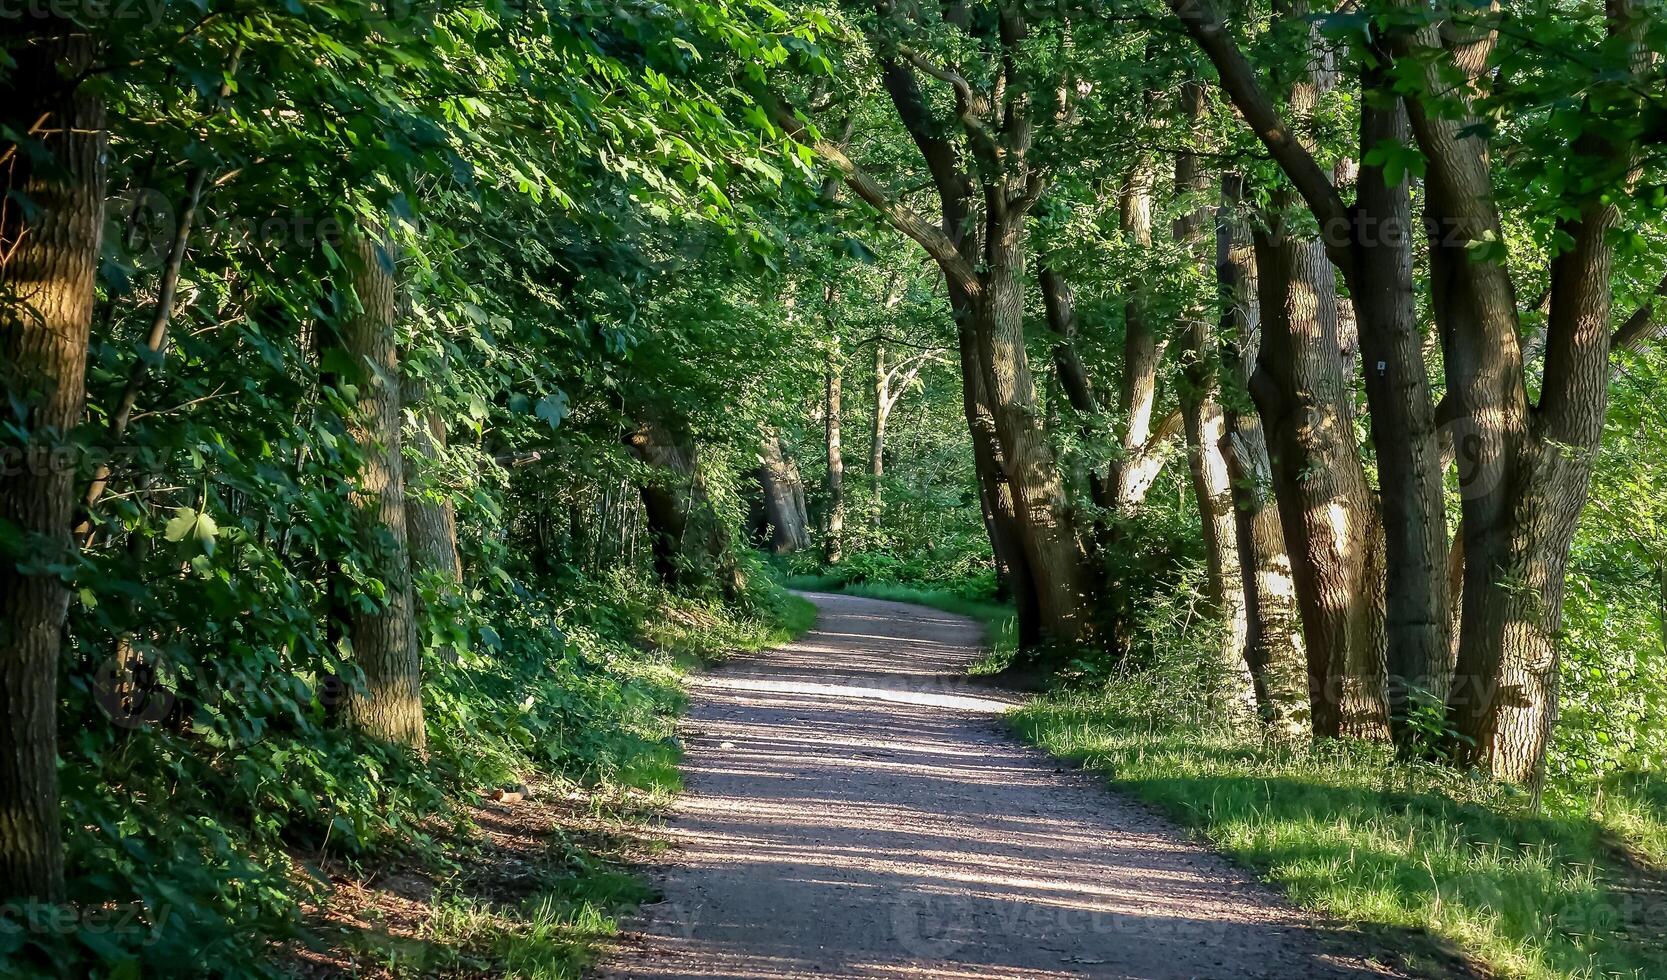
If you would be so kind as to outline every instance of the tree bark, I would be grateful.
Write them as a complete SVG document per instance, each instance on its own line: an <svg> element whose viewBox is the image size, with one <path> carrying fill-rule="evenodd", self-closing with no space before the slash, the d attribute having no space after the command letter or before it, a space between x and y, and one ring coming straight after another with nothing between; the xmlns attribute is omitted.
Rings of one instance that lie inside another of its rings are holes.
<svg viewBox="0 0 1667 980"><path fill-rule="evenodd" d="M1377 454L1385 549L1387 704L1391 734L1404 747L1418 734L1406 721L1415 707L1446 704L1451 680L1451 634L1446 571L1447 539L1442 462L1435 413L1417 315L1413 276L1411 197L1406 179L1391 187L1381 166L1365 165L1360 173L1353 225L1352 295L1357 318L1372 436ZM1381 62L1363 70L1360 142L1362 159L1385 140L1404 145L1411 140L1406 115Z"/></svg>
<svg viewBox="0 0 1667 980"><path fill-rule="evenodd" d="M772 429L764 439L758 475L763 495L765 518L771 528L771 552L782 556L801 550L809 545L808 520L804 510L803 482L798 467L783 454L779 433ZM840 504L835 503L830 514L830 532L836 526ZM838 559L833 537L830 533L830 561ZM829 448L837 451L837 443Z"/></svg>
<svg viewBox="0 0 1667 980"><path fill-rule="evenodd" d="M994 207L986 236L984 294L977 306L976 331L1007 483L1012 493L1022 542L1036 593L1041 630L1054 639L1069 643L1085 642L1095 634L1088 604L1088 569L1067 509L1061 473L1042 421L1025 350L1022 221L1003 221Z"/></svg>
<svg viewBox="0 0 1667 980"><path fill-rule="evenodd" d="M844 530L844 465L841 435L842 393L842 359L836 340L827 355L826 374L825 433L827 462L825 475L828 506L825 546L825 558L830 563L837 563L842 559Z"/></svg>
<svg viewBox="0 0 1667 980"><path fill-rule="evenodd" d="M1266 427L1276 495L1291 556L1307 656L1313 730L1317 736L1376 735L1387 723L1383 699L1382 584L1373 574L1372 553L1378 550L1383 529L1354 442L1353 402L1338 345L1334 275L1319 242L1294 238L1286 228L1283 210L1264 212L1265 226L1254 233L1263 337L1251 393ZM1276 195L1276 207L1291 205L1288 193Z"/></svg>
<svg viewBox="0 0 1667 980"><path fill-rule="evenodd" d="M1052 352L1056 377L1069 405L1083 420L1081 433L1086 443L1091 445L1095 434L1094 421L1101 415L1102 409L1086 369L1076 350L1076 318L1073 295L1068 283L1046 261L1038 265L1038 283L1044 302L1046 324L1054 337ZM1108 511L1116 506L1112 489L1115 468L1091 461L1088 466L1087 481L1090 499L1097 508ZM1104 534L1103 526L1097 526L1094 537L1098 539Z"/></svg>
<svg viewBox="0 0 1667 980"><path fill-rule="evenodd" d="M993 553L1007 596L1014 607L1020 649L1035 647L1041 640L1041 623L1035 586L1026 553L1023 547L1014 498L1007 479L983 366L978 349L977 333L970 321L970 314L959 316L958 347L962 377L963 407L968 426L980 496Z"/></svg>
<svg viewBox="0 0 1667 980"><path fill-rule="evenodd" d="M390 241L360 232L351 238L353 284L359 308L342 319L339 339L353 366L358 396L348 420L348 430L363 459L352 498L382 546L374 558L384 591L380 602L354 603L345 622L355 661L363 676L363 687L350 690L345 713L351 725L372 736L422 752L426 742L421 686L420 648L416 636L404 488L401 388L396 336L399 303Z"/></svg>
<svg viewBox="0 0 1667 980"><path fill-rule="evenodd" d="M1228 687L1251 701L1253 686L1245 653L1249 630L1229 469L1224 451L1225 419L1216 397L1218 356L1212 348L1213 338L1202 310L1192 309L1183 313L1181 362L1183 375L1180 397L1186 433L1191 484L1200 515L1202 538L1205 548L1209 599L1222 616L1224 627L1217 665ZM1194 195L1201 199L1175 221L1173 233L1203 267L1209 262L1202 196L1209 185L1195 153L1185 152L1176 155L1173 184L1178 198ZM1204 106L1203 85L1191 80L1182 87L1181 106L1190 139L1199 139Z"/></svg>
<svg viewBox="0 0 1667 980"><path fill-rule="evenodd" d="M868 472L870 487L870 505L869 522L871 531L877 532L881 525L884 513L884 491L883 487L885 439L891 406L891 398L884 346L877 341L875 345L873 387L874 407L870 434Z"/></svg>
<svg viewBox="0 0 1667 980"><path fill-rule="evenodd" d="M640 413L636 425L623 436L629 452L649 469L645 479L639 482L656 574L667 588L686 592L712 582L729 602L744 597L747 579L732 552L728 531L711 505L693 439L650 412Z"/></svg>
<svg viewBox="0 0 1667 980"><path fill-rule="evenodd" d="M1238 213L1242 200L1242 178L1235 174L1222 178L1222 206L1217 225L1217 278L1222 304L1220 357L1224 376L1232 381L1235 397L1223 399L1228 465L1234 505L1234 534L1239 554L1246 615L1244 658L1250 670L1259 717L1273 729L1292 735L1307 730L1311 709L1292 568L1280 515L1274 500L1271 465L1261 417L1245 403L1258 357L1261 328L1254 249L1249 225Z"/></svg>
<svg viewBox="0 0 1667 980"><path fill-rule="evenodd" d="M456 585L462 582L462 567L457 538L456 508L440 484L437 471L448 443L447 429L441 413L427 403L427 389L419 380L407 375L404 386L405 405L413 411L417 421L410 431L410 447L417 466L407 470L406 512L414 571L439 573L449 584Z"/></svg>
<svg viewBox="0 0 1667 980"><path fill-rule="evenodd" d="M1546 746L1555 720L1564 575L1570 544L1589 486L1591 460L1604 428L1611 338L1610 279L1613 255L1609 234L1620 220L1613 193L1632 185L1637 157L1635 137L1591 118L1569 151L1572 205L1557 230L1571 244L1553 260L1544 376L1538 405L1530 409L1524 377L1515 287L1506 262L1487 139L1476 137L1477 102L1495 35L1486 23L1477 31L1425 29L1398 41L1413 53L1426 86L1457 75L1471 84L1445 87L1452 94L1442 112L1432 111L1419 95L1407 98L1408 117L1427 164L1427 222L1431 230L1432 306L1443 340L1448 387L1459 429L1461 469L1463 582L1457 663L1448 712L1458 758L1509 780L1533 780L1542 774ZM1611 35L1621 38L1630 63L1622 67L1636 77L1652 57L1643 42L1646 20L1628 0L1608 4ZM1626 90L1606 97L1636 102L1624 71L1605 83Z"/></svg>
<svg viewBox="0 0 1667 980"><path fill-rule="evenodd" d="M11 399L24 408L25 457L0 468L0 525L13 527L25 538L0 550L0 691L7 704L0 732L0 900L61 902L64 894L56 741L58 659L69 594L58 574L39 567L70 560L75 468L68 450L85 398L85 367L104 212L106 131L103 101L92 88L76 84L95 59L89 33L66 18L42 17L7 22L4 45L15 62L0 120L8 130L35 140L52 161L40 167L35 151L10 143L5 149L7 206L0 213L0 243L8 257L0 267L0 380Z"/></svg>

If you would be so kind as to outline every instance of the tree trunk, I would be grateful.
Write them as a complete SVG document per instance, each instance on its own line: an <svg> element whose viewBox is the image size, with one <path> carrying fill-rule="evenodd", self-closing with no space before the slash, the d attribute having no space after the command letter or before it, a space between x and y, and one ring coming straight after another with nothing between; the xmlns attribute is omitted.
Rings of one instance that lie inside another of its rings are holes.
<svg viewBox="0 0 1667 980"><path fill-rule="evenodd" d="M56 572L22 573L17 564L70 563L75 466L64 464L64 451L81 414L85 393L85 368L103 223L106 138L103 102L91 88L70 82L91 67L94 53L88 32L65 18L41 17L7 22L5 46L15 62L0 119L11 133L39 135L52 163L38 168L35 153L14 144L7 145L7 206L0 213L0 244L8 255L0 270L4 309L0 330L0 381L13 402L22 406L30 440L24 464L0 468L0 525L9 524L24 535L18 554L0 548L0 690L6 705L0 735L0 900L60 902L64 896L56 743L58 659L69 594Z"/></svg>
<svg viewBox="0 0 1667 980"><path fill-rule="evenodd" d="M1122 420L1121 455L1111 469L1110 504L1122 515L1130 514L1143 500L1157 474L1155 468L1141 466L1142 452L1151 438L1157 394L1157 374L1164 352L1145 310L1144 298L1139 289L1131 291L1126 301L1122 375L1118 409ZM1155 176L1150 158L1138 159L1119 203L1120 231L1132 243L1148 250L1152 244L1151 191Z"/></svg>
<svg viewBox="0 0 1667 980"><path fill-rule="evenodd" d="M869 522L871 531L879 532L884 514L883 484L885 439L891 404L889 381L883 344L876 342L875 347L873 388L874 406L870 437L868 471L870 486L870 505Z"/></svg>
<svg viewBox="0 0 1667 980"><path fill-rule="evenodd" d="M836 342L827 354L825 415L826 423L826 489L828 500L827 524L825 542L825 558L830 563L837 563L842 559L844 526L843 454L841 440L842 358Z"/></svg>
<svg viewBox="0 0 1667 980"><path fill-rule="evenodd" d="M1038 282L1044 301L1045 321L1054 338L1052 349L1056 377L1068 403L1082 419L1081 436L1090 446L1095 435L1095 423L1102 410L1086 369L1076 350L1076 319L1073 294L1067 282L1046 261L1038 265ZM1115 505L1111 486L1116 465L1109 470L1103 464L1089 461L1087 477L1090 499L1097 508L1110 511ZM1103 521L1097 521L1094 537L1097 545L1104 532Z"/></svg>
<svg viewBox="0 0 1667 980"><path fill-rule="evenodd" d="M1293 237L1287 229L1283 211L1293 203L1288 192L1279 194L1254 236L1263 331L1252 395L1266 427L1277 501L1291 556L1306 649L1313 726L1316 736L1373 735L1385 730L1387 719L1383 703L1382 584L1374 575L1373 553L1380 549L1382 529L1354 440L1353 400L1337 338L1335 277L1321 244Z"/></svg>
<svg viewBox="0 0 1667 980"><path fill-rule="evenodd" d="M1025 350L1022 217L1010 223L993 217L986 235L986 268L984 294L976 308L978 349L989 384L990 401L1008 485L1011 490L1024 552L1034 583L1042 632L1056 640L1074 644L1090 640L1094 631L1088 603L1088 570L1068 513L1060 470L1042 421ZM991 212L998 215L1003 206L995 203Z"/></svg>
<svg viewBox="0 0 1667 980"><path fill-rule="evenodd" d="M1008 482L989 398L986 376L978 350L977 333L963 307L958 312L958 347L962 375L963 407L968 426L982 506L996 564L1007 596L1015 608L1019 648L1030 649L1041 641L1040 610L1026 552L1023 548L1014 499Z"/></svg>
<svg viewBox="0 0 1667 980"><path fill-rule="evenodd" d="M390 242L359 233L352 238L353 281L359 309L343 318L339 339L354 368L358 397L348 421L349 434L363 457L353 498L382 548L375 565L385 591L381 602L369 611L354 602L346 623L355 661L363 675L363 688L353 688L346 703L346 716L353 726L375 737L423 752L425 743L420 657L415 628L401 444L402 409L395 330L399 303Z"/></svg>
<svg viewBox="0 0 1667 980"><path fill-rule="evenodd" d="M1356 310L1372 436L1377 453L1383 524L1385 530L1387 698L1391 735L1405 746L1416 732L1405 721L1418 704L1444 706L1449 692L1451 636L1446 574L1447 541L1442 465L1433 400L1424 359L1413 284L1411 196L1406 182L1387 186L1383 168L1367 165L1361 171L1353 225L1353 305ZM1388 90L1389 80L1380 67L1365 69L1361 86L1372 93L1363 102L1359 132L1362 157L1385 140L1404 145L1411 139L1404 109Z"/></svg>
<svg viewBox="0 0 1667 980"><path fill-rule="evenodd" d="M771 430L765 439L758 475L763 495L765 518L771 529L771 552L782 556L801 550L809 545L808 522L803 506L802 478L796 465L784 456L778 431ZM835 522L839 506L836 502L830 517L830 526Z"/></svg>
<svg viewBox="0 0 1667 980"><path fill-rule="evenodd" d="M711 505L693 440L646 412L623 439L631 454L650 469L640 486L656 574L667 588L684 592L712 582L729 602L743 598L747 580L732 552L729 533Z"/></svg>
<svg viewBox="0 0 1667 980"><path fill-rule="evenodd" d="M1259 717L1273 729L1294 735L1306 729L1311 710L1291 564L1279 512L1273 498L1271 465L1261 418L1243 403L1258 356L1261 328L1254 252L1248 223L1237 213L1242 201L1242 178L1231 174L1222 181L1222 208L1217 227L1217 279L1223 305L1220 357L1224 374L1231 381L1237 397L1225 399L1226 457L1232 487L1234 527L1246 613L1244 658L1250 670Z"/></svg>
<svg viewBox="0 0 1667 980"><path fill-rule="evenodd" d="M406 511L413 568L418 572L438 572L449 584L456 585L462 582L462 568L457 539L456 509L440 481L442 475L436 472L447 446L448 438L444 419L437 409L426 405L427 391L422 382L407 376L404 387L405 404L416 414L417 423L411 430L410 446L419 465L406 473Z"/></svg>
<svg viewBox="0 0 1667 980"><path fill-rule="evenodd" d="M1180 400L1184 417L1191 482L1200 517L1210 601L1220 613L1225 627L1217 663L1226 684L1249 701L1253 687L1245 652L1249 633L1229 470L1224 452L1225 420L1216 396L1218 358L1212 347L1213 339L1202 309L1186 310L1180 359L1183 372ZM1203 267L1210 262L1202 198L1209 184L1193 152L1176 155L1174 177L1176 197L1197 196L1198 202L1175 221L1173 233ZM1190 139L1197 139L1204 108L1203 84L1191 80L1182 87L1181 104Z"/></svg>

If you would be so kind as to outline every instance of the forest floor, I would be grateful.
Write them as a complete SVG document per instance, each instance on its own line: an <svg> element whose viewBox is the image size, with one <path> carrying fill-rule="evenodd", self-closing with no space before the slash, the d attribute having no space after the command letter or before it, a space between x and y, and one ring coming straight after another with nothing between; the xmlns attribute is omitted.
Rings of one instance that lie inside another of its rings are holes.
<svg viewBox="0 0 1667 980"><path fill-rule="evenodd" d="M812 595L822 614L817 628L787 647L735 660L690 680L691 709L684 726L686 791L663 830L673 844L657 873L661 900L642 909L600 971L608 978L726 977L1140 978L1144 980L1273 980L1466 975L1459 961L1422 957L1424 973L1411 973L1400 951L1430 948L1426 937L1360 931L1297 909L1248 872L1208 849L1148 806L1108 792L1100 780L1017 743L1001 720L1017 697L966 674L981 652L983 627L971 619L916 606L841 595Z"/></svg>

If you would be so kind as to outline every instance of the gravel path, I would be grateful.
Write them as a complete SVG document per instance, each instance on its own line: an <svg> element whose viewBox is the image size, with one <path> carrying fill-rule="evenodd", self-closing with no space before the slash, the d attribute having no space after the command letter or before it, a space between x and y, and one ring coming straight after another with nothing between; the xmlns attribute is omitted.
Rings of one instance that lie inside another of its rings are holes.
<svg viewBox="0 0 1667 980"><path fill-rule="evenodd" d="M1015 698L963 675L981 640L981 629L971 620L911 605L818 593L819 626L791 646L737 661L693 679L684 768L688 789L666 829L674 845L660 874L664 900L645 909L599 972L609 978L723 977L1139 978L1145 980L1335 980L1406 976L1349 950L1351 938L1284 903L1276 894L1143 807L1116 797L1086 773L1066 769L1004 734L998 716Z"/></svg>

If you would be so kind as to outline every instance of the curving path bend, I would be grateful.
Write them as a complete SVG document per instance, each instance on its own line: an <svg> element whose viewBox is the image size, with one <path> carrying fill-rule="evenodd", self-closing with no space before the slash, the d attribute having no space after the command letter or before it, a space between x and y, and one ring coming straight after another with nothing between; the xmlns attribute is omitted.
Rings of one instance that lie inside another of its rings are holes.
<svg viewBox="0 0 1667 980"><path fill-rule="evenodd" d="M1408 976L1363 956L1335 927L1294 909L1262 884L1141 806L1113 795L1086 773L1065 769L1005 734L998 717L1016 698L964 675L981 644L981 628L971 620L911 605L837 595L811 594L821 613L817 627L790 646L735 661L692 680L684 767L687 789L666 829L674 845L659 873L663 900L645 909L598 972L609 978L1091 978L1142 980L1353 980Z"/></svg>

